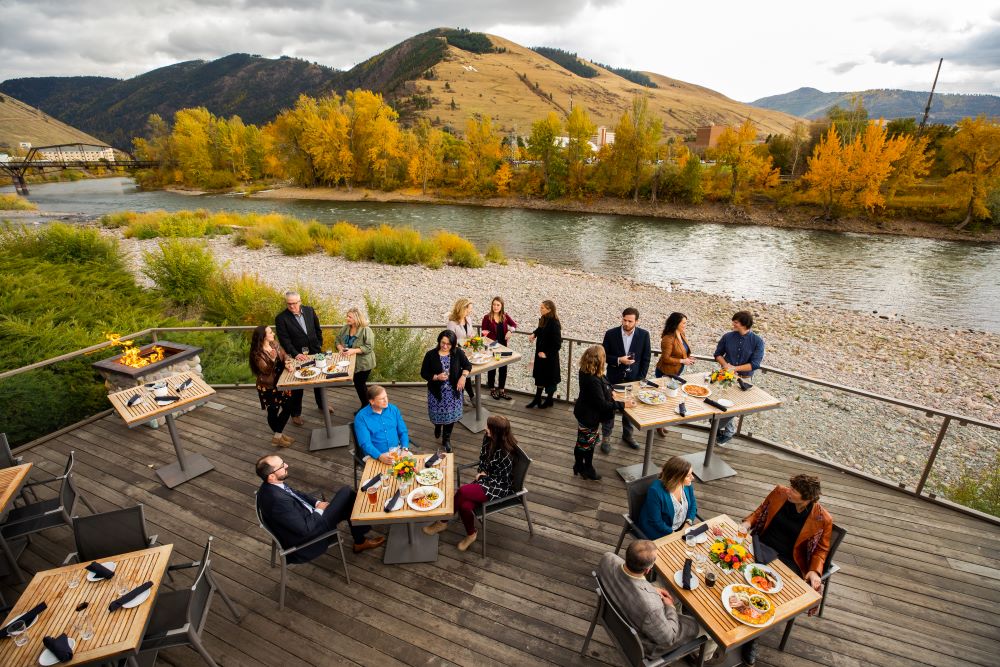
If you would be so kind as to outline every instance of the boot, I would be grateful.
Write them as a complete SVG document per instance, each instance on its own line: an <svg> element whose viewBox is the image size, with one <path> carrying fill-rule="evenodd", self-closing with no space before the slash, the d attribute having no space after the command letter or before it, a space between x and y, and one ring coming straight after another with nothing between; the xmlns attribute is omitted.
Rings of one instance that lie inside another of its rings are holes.
<svg viewBox="0 0 1000 667"><path fill-rule="evenodd" d="M581 474L584 469L584 450L579 447L574 447L574 457L575 461L574 463L573 470L574 476Z"/></svg>
<svg viewBox="0 0 1000 667"><path fill-rule="evenodd" d="M442 445L446 453L451 453L452 451L450 440L453 428L454 428L454 423L449 424L444 424L442 431Z"/></svg>
<svg viewBox="0 0 1000 667"><path fill-rule="evenodd" d="M536 390L533 400L524 407L528 408L535 408L540 406L542 402L542 396L543 388L539 387Z"/></svg>
<svg viewBox="0 0 1000 667"><path fill-rule="evenodd" d="M581 472L581 476L588 480L601 480L601 475L598 474L592 463L594 454L593 448L585 451L583 459L583 469Z"/></svg>
<svg viewBox="0 0 1000 667"><path fill-rule="evenodd" d="M442 433L442 426L439 424L435 424L434 429L434 435L435 439L440 438Z"/></svg>
<svg viewBox="0 0 1000 667"><path fill-rule="evenodd" d="M542 408L546 408L553 407L554 404L553 397L554 392L546 392L546 398L544 402L538 407Z"/></svg>

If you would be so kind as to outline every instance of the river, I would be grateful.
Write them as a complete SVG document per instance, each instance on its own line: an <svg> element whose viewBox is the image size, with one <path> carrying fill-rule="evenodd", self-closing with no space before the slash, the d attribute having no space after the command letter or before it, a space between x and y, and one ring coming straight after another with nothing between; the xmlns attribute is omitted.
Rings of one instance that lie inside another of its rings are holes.
<svg viewBox="0 0 1000 667"><path fill-rule="evenodd" d="M408 225L426 233L444 227L474 241L481 249L491 242L499 243L509 256L596 273L620 275L666 287L674 286L786 305L810 303L896 316L930 325L1000 332L1000 245L751 226L737 226L658 218L442 205L359 202L264 200L222 195L191 196L159 191L139 191L130 179L116 178L32 185L30 198L43 210L95 216L119 210L194 209L276 212L327 223L345 220L364 227L381 224Z"/></svg>

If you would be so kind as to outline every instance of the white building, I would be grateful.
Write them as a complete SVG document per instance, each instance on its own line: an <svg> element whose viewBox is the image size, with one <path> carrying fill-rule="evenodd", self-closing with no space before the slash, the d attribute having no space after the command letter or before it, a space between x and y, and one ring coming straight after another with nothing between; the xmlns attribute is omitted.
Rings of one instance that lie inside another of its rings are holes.
<svg viewBox="0 0 1000 667"><path fill-rule="evenodd" d="M98 162L104 160L110 162L115 162L114 152L111 147L88 146L76 145L78 146L57 147L38 151L38 159L59 162L81 161L90 162Z"/></svg>

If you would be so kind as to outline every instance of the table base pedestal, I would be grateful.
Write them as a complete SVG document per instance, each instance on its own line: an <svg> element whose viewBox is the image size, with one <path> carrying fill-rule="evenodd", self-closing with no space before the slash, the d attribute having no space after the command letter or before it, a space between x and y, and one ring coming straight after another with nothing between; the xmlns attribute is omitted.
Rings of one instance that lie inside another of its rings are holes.
<svg viewBox="0 0 1000 667"><path fill-rule="evenodd" d="M459 422L472 433L478 433L487 429L487 421L490 416L489 411L485 408L480 408L480 410L472 410L464 413Z"/></svg>
<svg viewBox="0 0 1000 667"><path fill-rule="evenodd" d="M213 465L201 454L186 454L184 457L185 467L181 468L180 463L171 463L156 470L156 474L164 485L171 489L187 481L214 469Z"/></svg>
<svg viewBox="0 0 1000 667"><path fill-rule="evenodd" d="M435 562L438 558L438 549L439 539L438 535L429 536L411 522L391 525L385 548L383 562L389 564L425 562Z"/></svg>
<svg viewBox="0 0 1000 667"><path fill-rule="evenodd" d="M329 433L325 427L312 430L309 451L315 451L349 446L350 442L350 427L346 424L331 428Z"/></svg>
<svg viewBox="0 0 1000 667"><path fill-rule="evenodd" d="M717 455L712 458L707 466L704 464L705 456L704 452L689 453L680 457L692 464L693 471L700 481L707 482L729 477L737 475L736 471Z"/></svg>
<svg viewBox="0 0 1000 667"><path fill-rule="evenodd" d="M619 476L623 479L625 483L629 483L646 475L655 473L656 469L651 467L646 473L642 472L645 464L641 463L634 464L620 467L616 470Z"/></svg>

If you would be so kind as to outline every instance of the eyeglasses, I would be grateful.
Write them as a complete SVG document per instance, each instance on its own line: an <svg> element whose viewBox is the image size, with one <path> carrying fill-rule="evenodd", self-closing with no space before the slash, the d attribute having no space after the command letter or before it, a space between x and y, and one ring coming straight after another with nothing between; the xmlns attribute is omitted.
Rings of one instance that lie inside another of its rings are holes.
<svg viewBox="0 0 1000 667"><path fill-rule="evenodd" d="M288 468L288 464L284 462L281 465L273 468L267 472L267 476L275 473L281 470Z"/></svg>
<svg viewBox="0 0 1000 667"><path fill-rule="evenodd" d="M286 302L286 305L290 306L294 306L302 304L301 303L301 301L293 301L289 302Z"/></svg>

